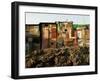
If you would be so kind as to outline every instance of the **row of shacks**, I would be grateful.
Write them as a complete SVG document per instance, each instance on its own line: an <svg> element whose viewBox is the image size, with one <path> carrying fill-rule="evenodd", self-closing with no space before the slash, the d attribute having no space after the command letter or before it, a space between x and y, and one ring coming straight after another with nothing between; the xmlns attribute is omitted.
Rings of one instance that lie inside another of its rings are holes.
<svg viewBox="0 0 100 81"><path fill-rule="evenodd" d="M74 47L83 46L89 46L89 25L85 24L87 25L77 25L79 26L75 28L72 26L74 26L73 22L69 21L71 22L63 21L65 22L52 22L54 23L48 22L37 24L26 24L26 47L28 48L37 49L41 48L39 49L52 48L57 48L65 46L65 47L69 47L74 46Z"/></svg>

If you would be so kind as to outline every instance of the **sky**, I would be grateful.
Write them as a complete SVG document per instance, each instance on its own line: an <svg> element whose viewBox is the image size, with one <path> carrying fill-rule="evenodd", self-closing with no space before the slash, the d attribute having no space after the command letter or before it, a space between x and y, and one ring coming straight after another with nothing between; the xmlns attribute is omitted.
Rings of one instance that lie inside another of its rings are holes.
<svg viewBox="0 0 100 81"><path fill-rule="evenodd" d="M90 16L88 15L80 14L82 15L78 14L64 14L56 13L58 14L54 13L44 13L34 12L36 13L32 12L26 12L25 15L26 21L25 19L26 24L39 24L41 22L49 22L62 21L60 22L65 21L73 21L73 24L89 24L90 22Z"/></svg>

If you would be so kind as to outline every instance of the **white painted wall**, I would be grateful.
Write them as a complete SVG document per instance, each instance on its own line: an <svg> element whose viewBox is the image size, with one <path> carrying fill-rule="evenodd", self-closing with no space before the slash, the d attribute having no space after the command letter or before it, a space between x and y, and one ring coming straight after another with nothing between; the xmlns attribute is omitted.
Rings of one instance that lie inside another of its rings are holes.
<svg viewBox="0 0 100 81"><path fill-rule="evenodd" d="M0 5L0 81L12 81L14 80L10 78L11 60L11 2L15 0L1 0ZM59 77L47 78L31 79L26 79L25 81L50 81L52 80L57 81L100 81L100 74L96 75L90 75L74 76L69 76ZM37 2L50 3L66 4L79 5L95 6L98 6L99 9L97 10L100 10L100 0L20 0L23 1ZM98 62L100 62L100 51L99 49L98 57L99 58ZM98 22L100 21L100 15L98 15ZM99 25L100 27L100 23L98 23L98 31L99 29L100 31ZM99 64L98 67L99 69L100 67L100 63L97 64ZM100 41L100 38L99 36L98 41L99 41ZM98 14L100 14L100 11L98 11ZM98 36L100 33L100 32L98 32ZM98 48L100 47L100 46L98 46ZM98 44L99 45L100 43L100 42ZM100 73L100 70L99 71Z"/></svg>

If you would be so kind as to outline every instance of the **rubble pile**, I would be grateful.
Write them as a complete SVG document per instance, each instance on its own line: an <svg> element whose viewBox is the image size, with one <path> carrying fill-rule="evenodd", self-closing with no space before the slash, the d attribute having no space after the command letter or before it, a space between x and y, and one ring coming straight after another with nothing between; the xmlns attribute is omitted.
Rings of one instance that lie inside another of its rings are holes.
<svg viewBox="0 0 100 81"><path fill-rule="evenodd" d="M35 50L25 56L25 67L28 68L43 67L49 67L64 66L69 66L84 65L89 65L89 47L80 47L76 48L70 47L71 48L63 47L61 48L49 48L41 50Z"/></svg>

